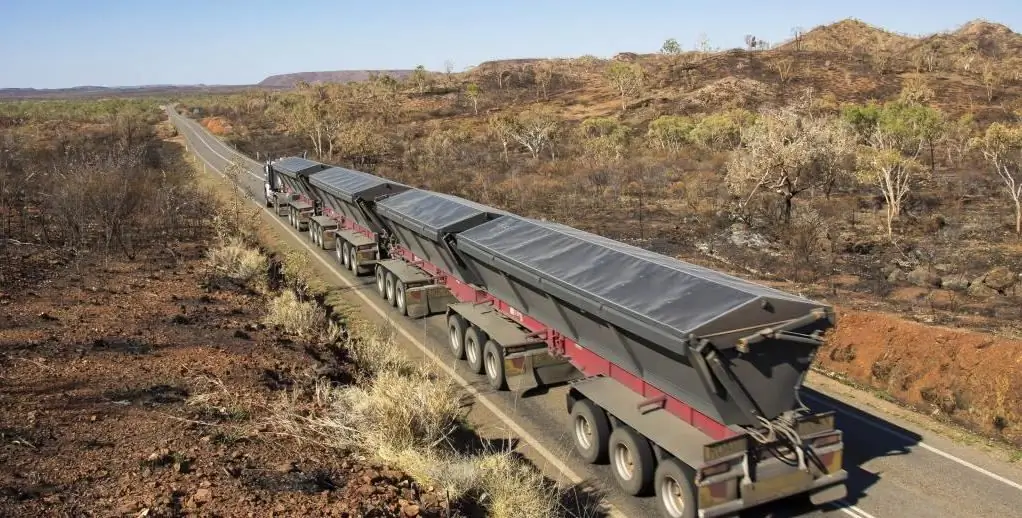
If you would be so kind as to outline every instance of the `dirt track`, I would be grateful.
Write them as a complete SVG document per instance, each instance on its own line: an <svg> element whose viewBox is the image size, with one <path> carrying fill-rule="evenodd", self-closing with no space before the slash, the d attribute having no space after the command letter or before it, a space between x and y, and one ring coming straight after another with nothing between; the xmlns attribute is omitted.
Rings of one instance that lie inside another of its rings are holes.
<svg viewBox="0 0 1022 518"><path fill-rule="evenodd" d="M266 432L267 402L314 373L338 378L345 373L329 358L315 362L316 350L285 338L259 324L265 304L260 296L233 291L208 291L200 285L201 245L186 245L177 250L178 260L162 249L131 263L114 261L107 267L92 265L88 275L50 274L36 268L37 261L23 261L25 284L0 295L0 516L351 516L438 515L438 497L421 491L402 474L311 446L299 448L296 442Z"/></svg>

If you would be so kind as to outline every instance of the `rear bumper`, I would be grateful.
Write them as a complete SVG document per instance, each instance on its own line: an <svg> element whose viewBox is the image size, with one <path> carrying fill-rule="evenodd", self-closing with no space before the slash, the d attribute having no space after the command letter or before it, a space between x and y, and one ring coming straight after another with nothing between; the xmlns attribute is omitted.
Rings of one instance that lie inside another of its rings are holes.
<svg viewBox="0 0 1022 518"><path fill-rule="evenodd" d="M785 498L798 494L807 493L814 493L843 484L847 478L847 473L844 469L840 471L820 476L814 479L808 485L792 487L786 491L780 491L772 494L770 498L761 498L751 502L746 502L744 498L740 498L706 509L700 509L697 514L701 518L712 518L731 515L740 511Z"/></svg>

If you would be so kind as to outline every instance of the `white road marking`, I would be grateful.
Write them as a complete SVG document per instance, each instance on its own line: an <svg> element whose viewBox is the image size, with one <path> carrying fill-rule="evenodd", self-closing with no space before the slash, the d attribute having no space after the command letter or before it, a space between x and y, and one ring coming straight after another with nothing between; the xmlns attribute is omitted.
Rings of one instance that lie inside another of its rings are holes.
<svg viewBox="0 0 1022 518"><path fill-rule="evenodd" d="M917 445L926 450L986 476L1018 490L1022 490L1022 484L1011 480L983 468L965 460L930 445L921 440L917 440L903 433L866 418L850 413L846 412L842 414L851 418L868 425L876 429L884 431L910 444ZM802 396L811 399L815 399L819 402L824 403L820 399L810 394L805 394Z"/></svg>
<svg viewBox="0 0 1022 518"><path fill-rule="evenodd" d="M830 505L850 516L857 518L877 518L858 507L851 504L844 500L840 500Z"/></svg>
<svg viewBox="0 0 1022 518"><path fill-rule="evenodd" d="M585 480L554 455L530 434L507 416L500 408L447 365L418 339L405 329L404 325L395 322L395 327L399 333L435 363L446 373L473 396L548 462L569 479L572 484L580 484ZM392 321L388 313L361 291L357 289L359 287L339 271L334 264L328 261L306 241L300 240L303 246L307 249L328 269L333 273L381 317ZM231 161L215 150L203 137L193 130L193 134L212 152L224 160ZM617 518L626 518L618 510L608 503L607 507L608 515ZM277 216L272 220L286 231L293 232L291 228L283 223ZM198 153L197 156L222 175L223 173ZM249 199L269 214L274 215L274 213L261 205L257 200ZM260 177L248 171L258 179Z"/></svg>

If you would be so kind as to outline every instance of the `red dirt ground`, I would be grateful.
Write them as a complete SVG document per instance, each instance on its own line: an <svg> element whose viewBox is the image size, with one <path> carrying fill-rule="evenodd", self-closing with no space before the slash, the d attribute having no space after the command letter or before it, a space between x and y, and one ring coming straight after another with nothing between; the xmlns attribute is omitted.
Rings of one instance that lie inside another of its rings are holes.
<svg viewBox="0 0 1022 518"><path fill-rule="evenodd" d="M838 310L838 325L829 342L819 353L818 364L825 370L843 374L859 383L879 388L925 413L945 417L971 428L1022 446L1022 341L999 338L993 335L915 323L888 314L847 310Z"/></svg>
<svg viewBox="0 0 1022 518"><path fill-rule="evenodd" d="M286 339L259 324L266 303L260 296L230 291L208 291L200 285L202 246L186 245L177 250L177 260L162 249L131 263L114 261L107 266L90 265L79 275L41 258L21 258L21 272L9 272L0 299L0 516L442 516L441 499L398 473L334 452L273 435L263 423L269 400L312 374L343 377L343 366L315 361L316 349Z"/></svg>

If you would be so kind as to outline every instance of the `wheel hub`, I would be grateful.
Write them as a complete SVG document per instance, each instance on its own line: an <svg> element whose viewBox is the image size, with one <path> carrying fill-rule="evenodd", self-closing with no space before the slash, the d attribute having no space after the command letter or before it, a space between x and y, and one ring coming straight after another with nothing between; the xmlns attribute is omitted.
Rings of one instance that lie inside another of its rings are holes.
<svg viewBox="0 0 1022 518"><path fill-rule="evenodd" d="M614 454L616 469L623 479L627 480L631 480L634 474L634 462L631 451L625 446L620 444L616 446Z"/></svg>
<svg viewBox="0 0 1022 518"><path fill-rule="evenodd" d="M685 507L685 502L683 498L680 484L673 478L669 476L664 478L661 484L661 497L665 508L672 517L680 517L684 515Z"/></svg>
<svg viewBox="0 0 1022 518"><path fill-rule="evenodd" d="M587 419L582 416L577 416L575 423L575 428L576 438L581 446L585 449L589 449L591 447L593 434L591 425Z"/></svg>

